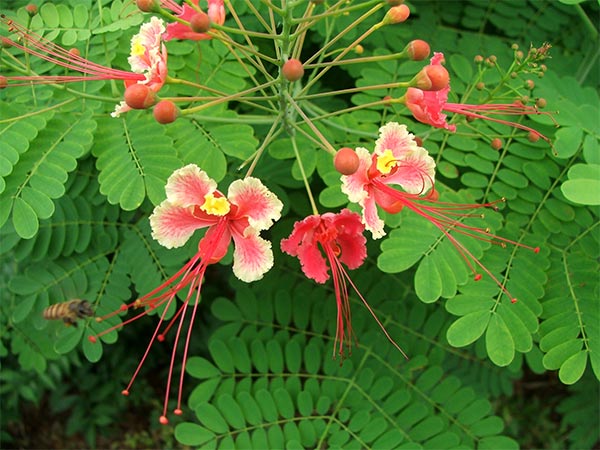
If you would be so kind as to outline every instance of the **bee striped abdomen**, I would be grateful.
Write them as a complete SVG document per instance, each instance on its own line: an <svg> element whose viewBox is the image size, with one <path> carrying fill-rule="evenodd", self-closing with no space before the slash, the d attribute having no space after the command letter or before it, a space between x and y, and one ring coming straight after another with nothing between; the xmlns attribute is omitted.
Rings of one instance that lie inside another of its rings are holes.
<svg viewBox="0 0 600 450"><path fill-rule="evenodd" d="M77 325L77 320L83 318L93 316L94 313L90 303L86 300L74 299L68 301L51 305L46 308L43 312L43 317L48 320L63 320L68 325Z"/></svg>

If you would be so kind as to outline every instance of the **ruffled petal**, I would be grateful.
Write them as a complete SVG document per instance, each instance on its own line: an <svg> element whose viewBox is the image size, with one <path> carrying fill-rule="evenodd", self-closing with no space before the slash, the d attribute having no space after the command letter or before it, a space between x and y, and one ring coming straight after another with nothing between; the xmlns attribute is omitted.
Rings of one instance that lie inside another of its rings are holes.
<svg viewBox="0 0 600 450"><path fill-rule="evenodd" d="M176 170L168 179L165 189L167 198L171 203L184 207L204 204L206 195L215 192L217 185L207 174L194 164L191 164Z"/></svg>
<svg viewBox="0 0 600 450"><path fill-rule="evenodd" d="M340 213L336 215L332 225L339 231L336 240L342 250L338 259L350 269L355 269L362 265L367 255L366 243L366 239L363 234L365 228L358 214L347 209L343 209Z"/></svg>
<svg viewBox="0 0 600 450"><path fill-rule="evenodd" d="M249 177L242 180L237 180L230 184L228 192L228 198L230 203L237 206L237 210L235 213L235 218L247 218L250 226L257 230L264 230L270 228L274 222L280 218L283 205L276 195L266 188L258 178Z"/></svg>
<svg viewBox="0 0 600 450"><path fill-rule="evenodd" d="M367 187L370 183L368 172L372 163L372 156L368 150L361 147L356 148L356 153L359 158L359 168L353 175L342 175L341 178L342 183L341 187L341 191L348 196L350 202L359 203L368 195L367 191Z"/></svg>
<svg viewBox="0 0 600 450"><path fill-rule="evenodd" d="M416 146L405 154L399 162L393 174L381 179L385 184L395 184L399 185L407 192L413 194L421 194L426 192L433 186L435 177L435 161L424 148Z"/></svg>
<svg viewBox="0 0 600 450"><path fill-rule="evenodd" d="M245 282L251 282L261 279L266 272L273 266L273 255L270 242L263 239L257 235L241 236L233 233L234 244L233 265L233 272L236 277Z"/></svg>
<svg viewBox="0 0 600 450"><path fill-rule="evenodd" d="M127 112L132 109L132 108L127 105L125 101L121 101L117 106L116 104L115 110L109 115L114 118L119 118L121 113L122 114L126 112Z"/></svg>
<svg viewBox="0 0 600 450"><path fill-rule="evenodd" d="M408 88L406 96L406 105L417 120L423 123L439 128L447 129L452 132L456 131L456 126L448 124L446 120L447 115L442 112L446 104L450 87L445 88L437 91L425 91L415 88Z"/></svg>
<svg viewBox="0 0 600 450"><path fill-rule="evenodd" d="M131 55L127 58L133 72L138 73L143 73L152 69L156 64L158 60L162 59L163 44L162 43L162 36L166 29L163 20L152 16L150 22L143 24L140 28L139 33L133 36L131 42Z"/></svg>
<svg viewBox="0 0 600 450"><path fill-rule="evenodd" d="M364 201L360 203L363 208L362 215L363 222L367 230L371 231L373 239L378 239L386 235L384 228L384 222L379 217L377 209L377 205L375 201L374 194L364 199Z"/></svg>
<svg viewBox="0 0 600 450"><path fill-rule="evenodd" d="M205 218L194 215L194 207L183 207L170 203L167 199L155 208L149 219L152 230L152 237L162 245L167 248L174 248L183 246L192 235L195 230L214 224L214 220L208 220Z"/></svg>
<svg viewBox="0 0 600 450"><path fill-rule="evenodd" d="M401 125L395 122L390 122L379 128L380 136L375 145L374 153L380 155L386 150L391 150L394 156L398 159L400 159L407 153L417 146L414 135L408 132L406 125Z"/></svg>

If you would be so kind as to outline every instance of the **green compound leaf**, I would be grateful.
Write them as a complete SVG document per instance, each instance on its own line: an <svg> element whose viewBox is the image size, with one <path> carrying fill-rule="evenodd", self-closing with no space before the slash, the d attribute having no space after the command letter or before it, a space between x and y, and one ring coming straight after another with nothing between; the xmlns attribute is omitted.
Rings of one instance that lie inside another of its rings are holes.
<svg viewBox="0 0 600 450"><path fill-rule="evenodd" d="M492 361L499 366L506 366L513 360L515 352L515 346L510 332L505 322L499 314L492 314L486 331L486 349L489 356Z"/></svg>
<svg viewBox="0 0 600 450"><path fill-rule="evenodd" d="M570 168L568 174L569 179L562 184L561 190L567 199L578 204L591 205L600 205L600 165L596 164L577 164Z"/></svg>
<svg viewBox="0 0 600 450"><path fill-rule="evenodd" d="M447 334L448 342L452 345L458 347L463 347L470 344L481 337L486 329L491 319L491 312L487 311L479 311L470 313L465 315L453 323L448 330Z"/></svg>

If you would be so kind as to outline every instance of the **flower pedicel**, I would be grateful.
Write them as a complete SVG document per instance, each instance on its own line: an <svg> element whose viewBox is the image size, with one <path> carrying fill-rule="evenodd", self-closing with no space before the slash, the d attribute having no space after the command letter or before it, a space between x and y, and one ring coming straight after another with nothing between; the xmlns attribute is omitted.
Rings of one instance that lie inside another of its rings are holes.
<svg viewBox="0 0 600 450"><path fill-rule="evenodd" d="M111 313L96 319L101 322L129 309L148 308L137 315L90 338L93 343L100 337L145 315L148 311L164 305L164 309L146 350L127 387L121 393L127 395L155 340L162 341L171 327L179 320L170 363L163 409L160 422L167 425L167 408L178 342L188 307L192 310L184 345L177 403L174 414L182 414L181 405L182 388L188 349L195 315L200 298L202 284L207 266L219 262L225 255L233 239L234 244L233 263L233 274L242 281L249 282L259 280L273 266L273 256L270 243L259 236L260 231L268 229L280 217L282 204L277 197L264 186L260 180L252 177L234 181L229 187L227 198L216 187L216 182L195 165L191 164L175 171L168 179L166 187L167 199L157 206L150 218L153 237L163 246L170 248L183 246L198 228L208 228L199 243L197 253L181 269L162 284L147 294ZM161 330L168 308L175 300L176 294L185 289L185 300L168 324Z"/></svg>

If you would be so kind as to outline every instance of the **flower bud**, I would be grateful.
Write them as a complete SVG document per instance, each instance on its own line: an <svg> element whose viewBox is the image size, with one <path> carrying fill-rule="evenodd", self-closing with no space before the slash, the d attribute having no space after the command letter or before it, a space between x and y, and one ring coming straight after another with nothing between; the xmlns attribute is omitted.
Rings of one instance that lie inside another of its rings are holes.
<svg viewBox="0 0 600 450"><path fill-rule="evenodd" d="M334 166L337 171L343 175L352 175L358 170L360 163L359 157L353 149L345 147L338 150L334 158Z"/></svg>
<svg viewBox="0 0 600 450"><path fill-rule="evenodd" d="M37 14L38 11L38 7L34 4L29 4L25 6L25 9L29 15L30 16L32 17Z"/></svg>
<svg viewBox="0 0 600 450"><path fill-rule="evenodd" d="M283 64L282 69L282 73L285 79L291 82L297 81L297 80L301 79L304 74L304 69L302 63L297 59L292 58L288 60Z"/></svg>
<svg viewBox="0 0 600 450"><path fill-rule="evenodd" d="M477 64L481 64L484 60L483 56L481 55L476 55L474 58L474 62Z"/></svg>
<svg viewBox="0 0 600 450"><path fill-rule="evenodd" d="M159 0L136 0L136 4L138 8L139 9L144 12L158 12L160 9L160 5L158 1Z"/></svg>
<svg viewBox="0 0 600 450"><path fill-rule="evenodd" d="M495 150L499 150L502 148L503 144L502 140L500 138L496 138L492 140L490 144L491 148Z"/></svg>
<svg viewBox="0 0 600 450"><path fill-rule="evenodd" d="M145 109L155 104L156 102L156 93L150 89L147 85L143 84L136 83L126 88L124 95L125 103L130 107L134 109Z"/></svg>
<svg viewBox="0 0 600 450"><path fill-rule="evenodd" d="M360 55L364 53L364 47L362 45L358 44L353 48L353 49L356 54Z"/></svg>
<svg viewBox="0 0 600 450"><path fill-rule="evenodd" d="M209 2L207 14L211 22L222 26L225 21L225 14L226 14L223 2Z"/></svg>
<svg viewBox="0 0 600 450"><path fill-rule="evenodd" d="M74 48L69 49L69 54L76 57L79 57L81 54L79 50L80 49Z"/></svg>
<svg viewBox="0 0 600 450"><path fill-rule="evenodd" d="M166 124L174 122L180 114L179 110L175 104L171 101L167 100L163 100L158 102L154 108L153 113L154 117L158 123L162 124Z"/></svg>
<svg viewBox="0 0 600 450"><path fill-rule="evenodd" d="M199 33L204 33L210 29L211 21L208 15L204 12L200 12L192 16L190 20L190 27L194 32Z"/></svg>
<svg viewBox="0 0 600 450"><path fill-rule="evenodd" d="M430 48L429 44L425 41L421 40L413 40L408 44L406 49L408 54L413 61L420 61L425 59L429 56L430 52Z"/></svg>
<svg viewBox="0 0 600 450"><path fill-rule="evenodd" d="M525 81L525 88L529 90L533 90L535 86L535 82L533 80L529 79Z"/></svg>
<svg viewBox="0 0 600 450"><path fill-rule="evenodd" d="M7 87L8 83L8 81L6 77L0 75L0 89Z"/></svg>
<svg viewBox="0 0 600 450"><path fill-rule="evenodd" d="M446 69L441 65L438 64L434 65L429 65L423 68L413 79L413 86L425 91L437 91L448 87L449 83L449 75Z"/></svg>
<svg viewBox="0 0 600 450"><path fill-rule="evenodd" d="M533 143L537 142L540 138L540 134L534 131L529 131L528 135L527 137L529 141Z"/></svg>
<svg viewBox="0 0 600 450"><path fill-rule="evenodd" d="M476 89L481 91L482 90L485 88L485 83L481 82L478 82L475 87L476 87Z"/></svg>
<svg viewBox="0 0 600 450"><path fill-rule="evenodd" d="M543 98L538 98L535 103L538 108L542 109L546 107L547 105L547 101Z"/></svg>
<svg viewBox="0 0 600 450"><path fill-rule="evenodd" d="M405 4L401 4L397 6L394 6L388 10L382 22L384 25L401 23L407 20L410 14L410 9Z"/></svg>

